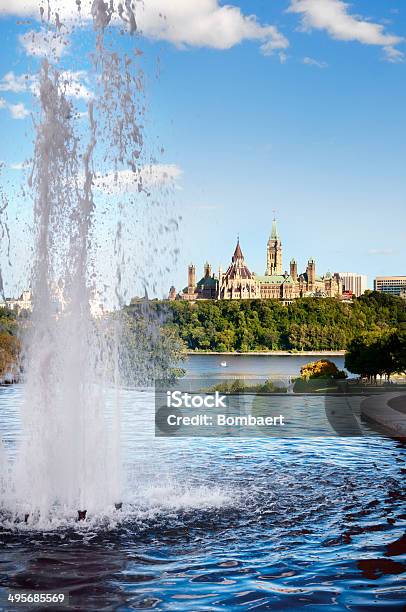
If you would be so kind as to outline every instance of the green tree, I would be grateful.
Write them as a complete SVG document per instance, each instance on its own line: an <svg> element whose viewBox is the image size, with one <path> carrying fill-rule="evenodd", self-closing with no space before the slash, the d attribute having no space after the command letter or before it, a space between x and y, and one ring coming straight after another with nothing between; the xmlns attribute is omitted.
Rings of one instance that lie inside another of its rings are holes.
<svg viewBox="0 0 406 612"><path fill-rule="evenodd" d="M400 298L375 292L371 292L354 300L351 305L332 298L302 298L285 305L277 300L198 301L194 303L183 301L154 303L154 308L166 319L166 324L173 323L177 328L180 336L186 343L190 350L293 350L331 350L346 349L354 339L370 333L383 334L390 334L396 330L401 317L406 315L406 302Z"/></svg>
<svg viewBox="0 0 406 612"><path fill-rule="evenodd" d="M370 380L376 380L378 375L385 376L389 380L391 375L399 370L401 366L399 361L400 349L399 335L395 332L389 333L378 333L374 332L358 337L352 341L349 346L345 358L345 366L350 372L355 373Z"/></svg>

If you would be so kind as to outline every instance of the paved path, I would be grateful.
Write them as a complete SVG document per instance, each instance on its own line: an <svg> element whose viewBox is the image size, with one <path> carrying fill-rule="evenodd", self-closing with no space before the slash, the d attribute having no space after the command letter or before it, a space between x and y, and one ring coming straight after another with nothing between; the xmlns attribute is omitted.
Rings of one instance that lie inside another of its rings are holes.
<svg viewBox="0 0 406 612"><path fill-rule="evenodd" d="M362 415L371 421L385 428L388 433L394 437L399 438L406 438L406 393L393 392L391 393L385 393L378 395L373 395L364 400L361 405L361 411Z"/></svg>

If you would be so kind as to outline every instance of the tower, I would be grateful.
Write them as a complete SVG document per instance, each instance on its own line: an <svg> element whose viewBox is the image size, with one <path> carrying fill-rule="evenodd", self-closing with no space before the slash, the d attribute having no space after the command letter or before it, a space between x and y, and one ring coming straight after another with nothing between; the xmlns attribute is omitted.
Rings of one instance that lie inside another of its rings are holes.
<svg viewBox="0 0 406 612"><path fill-rule="evenodd" d="M266 275L282 275L282 244L279 237L278 232L276 220L274 217L272 224L271 236L270 237L267 244L267 260Z"/></svg>
<svg viewBox="0 0 406 612"><path fill-rule="evenodd" d="M290 275L295 282L297 281L297 276L298 278L297 271L297 263L295 259L293 258L290 262Z"/></svg>
<svg viewBox="0 0 406 612"><path fill-rule="evenodd" d="M196 270L194 265L190 264L188 268L188 292L193 294L196 286Z"/></svg>
<svg viewBox="0 0 406 612"><path fill-rule="evenodd" d="M212 270L211 266L207 261L204 266L204 278L208 278L212 276Z"/></svg>
<svg viewBox="0 0 406 612"><path fill-rule="evenodd" d="M316 272L315 261L313 258L310 258L308 262L307 269L307 275L308 291L313 291L315 287L316 276Z"/></svg>

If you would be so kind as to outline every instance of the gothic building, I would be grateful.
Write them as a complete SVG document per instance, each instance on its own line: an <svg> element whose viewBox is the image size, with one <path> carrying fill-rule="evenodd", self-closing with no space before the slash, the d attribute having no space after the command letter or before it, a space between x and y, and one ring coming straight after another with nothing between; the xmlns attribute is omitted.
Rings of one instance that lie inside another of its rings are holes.
<svg viewBox="0 0 406 612"><path fill-rule="evenodd" d="M258 299L261 297L260 292L260 288L255 279L255 275L251 273L245 263L244 257L238 239L236 248L230 265L225 273L219 272L218 294L217 299Z"/></svg>
<svg viewBox="0 0 406 612"><path fill-rule="evenodd" d="M267 246L267 257L266 274L267 276L278 275L282 275L282 245L278 233L276 222L275 218L272 224L272 228L271 235L268 241Z"/></svg>
<svg viewBox="0 0 406 612"><path fill-rule="evenodd" d="M185 300L194 301L197 299L218 299L218 280L212 272L211 266L206 262L203 276L196 284L196 267L191 263L188 268L188 284L181 294L180 297ZM176 299L176 291L172 286L169 299Z"/></svg>
<svg viewBox="0 0 406 612"><path fill-rule="evenodd" d="M278 232L276 220L273 219L271 234L267 244L266 269L264 277L250 271L246 263L238 240L231 262L225 273L220 270L217 278L213 273L209 264L205 264L203 277L196 283L196 273L195 266L191 264L188 269L188 285L178 296L174 287L170 289L169 299L180 299L194 301L198 299L223 299L227 300L240 299L277 299L285 303L301 297L342 297L342 285L339 275L327 273L322 276L316 275L316 264L313 258L309 259L305 271L299 275L296 259L291 259L288 271L283 272L282 245Z"/></svg>

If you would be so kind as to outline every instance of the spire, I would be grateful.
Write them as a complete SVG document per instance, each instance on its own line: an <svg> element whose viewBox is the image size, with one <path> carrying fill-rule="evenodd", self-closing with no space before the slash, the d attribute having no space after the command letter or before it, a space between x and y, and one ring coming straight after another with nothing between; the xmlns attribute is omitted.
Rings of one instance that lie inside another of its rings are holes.
<svg viewBox="0 0 406 612"><path fill-rule="evenodd" d="M282 244L278 232L276 218L276 212L277 211L273 210L274 215L273 217L271 234L267 244L267 259L266 276L278 275L283 275L282 260Z"/></svg>
<svg viewBox="0 0 406 612"><path fill-rule="evenodd" d="M271 239L274 240L279 240L279 236L277 226L276 218L274 217L272 222Z"/></svg>
<svg viewBox="0 0 406 612"><path fill-rule="evenodd" d="M248 268L245 263L243 254L240 245L239 239L238 238L236 247L234 253L232 257L232 261L225 274L222 275L222 279L227 281L236 280L249 280L253 279L253 275Z"/></svg>
<svg viewBox="0 0 406 612"><path fill-rule="evenodd" d="M243 260L244 259L240 245L239 241L239 237L237 240L237 243L234 254L232 258L233 263L234 262L238 260L237 259Z"/></svg>

